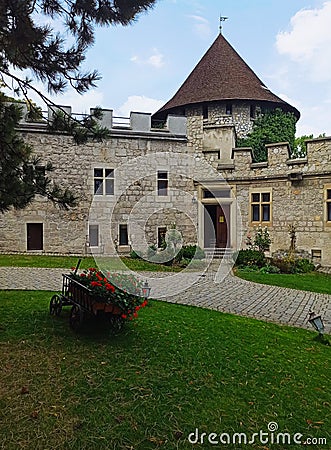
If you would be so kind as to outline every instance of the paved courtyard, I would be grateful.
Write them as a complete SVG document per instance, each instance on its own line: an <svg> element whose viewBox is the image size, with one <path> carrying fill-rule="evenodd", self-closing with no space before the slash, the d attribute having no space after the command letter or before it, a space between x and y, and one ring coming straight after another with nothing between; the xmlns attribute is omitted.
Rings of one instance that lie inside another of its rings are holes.
<svg viewBox="0 0 331 450"><path fill-rule="evenodd" d="M312 329L307 321L310 309L322 315L325 325L326 331L329 335L331 331L331 295L314 293L258 284L239 279L223 268L223 272L216 267L212 267L204 274L152 273L142 273L143 280L147 278L152 288L152 297L179 304L191 305L283 324ZM62 273L69 272L63 269L0 267L0 289L19 289L61 291Z"/></svg>

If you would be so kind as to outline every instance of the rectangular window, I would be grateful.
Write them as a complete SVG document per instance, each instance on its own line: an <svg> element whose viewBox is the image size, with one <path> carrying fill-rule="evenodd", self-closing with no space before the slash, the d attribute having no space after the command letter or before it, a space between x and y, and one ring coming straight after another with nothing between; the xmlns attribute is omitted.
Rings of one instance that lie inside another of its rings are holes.
<svg viewBox="0 0 331 450"><path fill-rule="evenodd" d="M251 221L260 223L267 222L271 221L271 192L255 192L251 194Z"/></svg>
<svg viewBox="0 0 331 450"><path fill-rule="evenodd" d="M157 188L158 196L167 196L168 194L168 172L166 171L158 171L157 174Z"/></svg>
<svg viewBox="0 0 331 450"><path fill-rule="evenodd" d="M127 225L125 224L120 224L119 227L119 245L128 245L128 232Z"/></svg>
<svg viewBox="0 0 331 450"><path fill-rule="evenodd" d="M167 228L165 227L158 227L157 233L158 232L157 242L157 246L158 248L162 248L164 246L166 233L167 232Z"/></svg>
<svg viewBox="0 0 331 450"><path fill-rule="evenodd" d="M327 222L331 222L331 188L326 190L326 218Z"/></svg>
<svg viewBox="0 0 331 450"><path fill-rule="evenodd" d="M204 103L203 108L203 119L208 119L208 105L205 105Z"/></svg>
<svg viewBox="0 0 331 450"><path fill-rule="evenodd" d="M212 189L208 190L204 190L203 193L203 197L206 198L231 198L231 190L229 189Z"/></svg>
<svg viewBox="0 0 331 450"><path fill-rule="evenodd" d="M226 103L226 115L232 115L232 104L228 103L227 105Z"/></svg>
<svg viewBox="0 0 331 450"><path fill-rule="evenodd" d="M94 194L99 195L114 195L114 169L95 168L94 171Z"/></svg>
<svg viewBox="0 0 331 450"><path fill-rule="evenodd" d="M89 243L90 247L98 247L99 245L99 226L97 225L89 225Z"/></svg>

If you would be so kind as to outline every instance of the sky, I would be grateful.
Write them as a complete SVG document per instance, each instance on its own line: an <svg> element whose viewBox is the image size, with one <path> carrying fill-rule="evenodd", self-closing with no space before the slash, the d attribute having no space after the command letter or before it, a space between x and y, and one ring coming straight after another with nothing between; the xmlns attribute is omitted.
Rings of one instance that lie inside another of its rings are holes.
<svg viewBox="0 0 331 450"><path fill-rule="evenodd" d="M297 136L324 133L331 137L331 1L308 0L158 0L154 8L139 16L133 25L126 27L119 26L97 30L95 44L87 52L85 66L88 70L96 69L103 75L97 87L80 96L71 89L51 100L62 105L71 105L74 113L85 113L97 105L114 111L114 115L129 116L130 111L154 112L172 97L217 37L219 32L220 14L229 18L223 22L222 34L271 91L297 108L302 114L297 126ZM30 96L40 104L40 100Z"/></svg>

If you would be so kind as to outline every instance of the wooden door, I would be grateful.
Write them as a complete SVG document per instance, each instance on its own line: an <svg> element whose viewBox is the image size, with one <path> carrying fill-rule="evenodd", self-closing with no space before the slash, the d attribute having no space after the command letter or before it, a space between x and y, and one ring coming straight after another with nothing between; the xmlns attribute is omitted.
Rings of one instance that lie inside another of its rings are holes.
<svg viewBox="0 0 331 450"><path fill-rule="evenodd" d="M41 223L28 223L27 226L27 250L43 250L43 224Z"/></svg>
<svg viewBox="0 0 331 450"><path fill-rule="evenodd" d="M228 243L230 238L229 233L229 221L230 205L217 205L216 220L217 220L216 227L216 248L226 248L230 245Z"/></svg>

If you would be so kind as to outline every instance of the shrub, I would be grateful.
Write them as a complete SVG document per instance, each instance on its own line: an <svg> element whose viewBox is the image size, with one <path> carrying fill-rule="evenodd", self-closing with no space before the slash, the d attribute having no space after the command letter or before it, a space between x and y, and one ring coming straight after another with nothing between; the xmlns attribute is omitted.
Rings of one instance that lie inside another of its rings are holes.
<svg viewBox="0 0 331 450"><path fill-rule="evenodd" d="M301 258L296 260L296 272L299 273L307 273L312 271L315 269L314 264L309 261L308 259Z"/></svg>
<svg viewBox="0 0 331 450"><path fill-rule="evenodd" d="M203 259L205 258L205 254L204 252L199 246L195 245L187 245L182 248L182 257L189 260L196 259Z"/></svg>
<svg viewBox="0 0 331 450"><path fill-rule="evenodd" d="M157 251L157 249L155 245L150 245L147 250L147 259L153 258L155 255Z"/></svg>
<svg viewBox="0 0 331 450"><path fill-rule="evenodd" d="M266 259L263 252L256 250L248 249L244 249L246 250L240 250L237 255L236 260L235 262L236 266L252 266L254 265L258 267L263 267L266 263Z"/></svg>
<svg viewBox="0 0 331 450"><path fill-rule="evenodd" d="M304 273L310 272L314 270L314 266L308 259L302 258L298 258L293 255L289 254L289 255L282 258L275 258L272 260L272 264L280 269L280 272L285 274Z"/></svg>
<svg viewBox="0 0 331 450"><path fill-rule="evenodd" d="M268 264L267 265L263 267L260 269L260 273L273 274L275 274L280 273L280 269L276 266Z"/></svg>
<svg viewBox="0 0 331 450"><path fill-rule="evenodd" d="M130 258L135 259L141 259L141 257L138 253L133 250L131 250L130 254Z"/></svg>
<svg viewBox="0 0 331 450"><path fill-rule="evenodd" d="M296 273L295 266L296 259L293 255L289 255L282 258L273 259L272 262L273 265L279 268L281 273L290 274Z"/></svg>
<svg viewBox="0 0 331 450"><path fill-rule="evenodd" d="M242 266L241 269L242 272L259 272L260 269L261 268L256 265L251 265L247 266Z"/></svg>
<svg viewBox="0 0 331 450"><path fill-rule="evenodd" d="M263 253L269 249L271 242L271 240L269 232L267 227L262 228L260 225L257 229L254 229L254 238L252 237L250 233L248 233L246 243L248 249L253 250L257 250Z"/></svg>

